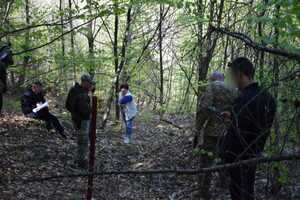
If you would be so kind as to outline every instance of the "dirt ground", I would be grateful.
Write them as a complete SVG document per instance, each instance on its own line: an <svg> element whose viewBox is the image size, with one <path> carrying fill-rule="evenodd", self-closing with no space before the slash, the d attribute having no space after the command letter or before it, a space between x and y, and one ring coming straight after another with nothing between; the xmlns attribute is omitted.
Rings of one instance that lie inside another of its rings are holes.
<svg viewBox="0 0 300 200"><path fill-rule="evenodd" d="M62 105L54 101L53 112L59 116L67 130L68 139L64 140L54 133L47 131L41 122L24 118L19 111L14 112L10 109L6 109L0 120L0 168L0 199L10 200L21 199L38 200L42 199L61 200L76 200L85 198L87 183L87 177L55 179L48 181L38 181L39 178L51 176L83 173L87 172L74 167L74 160L76 153L76 139L69 119L63 112ZM179 129L173 125L160 121L158 116L148 111L142 111L135 121L133 143L129 145L125 145L122 140L122 126L109 121L105 130L97 129L96 156L96 170L101 171L171 169L196 169L198 164L198 157L193 155L191 141L193 134L190 128L193 124L193 117L166 116L173 122L184 129ZM192 199L199 187L196 182L198 176L183 176L169 174L165 175L129 175L95 176L93 199L115 200L119 199L130 200L151 200L166 199L171 200ZM220 186L218 179L214 179L214 185L211 192L214 200L228 199L228 193L226 189L226 184ZM219 177L216 173L212 175L215 178ZM27 180L37 180L32 182Z"/></svg>

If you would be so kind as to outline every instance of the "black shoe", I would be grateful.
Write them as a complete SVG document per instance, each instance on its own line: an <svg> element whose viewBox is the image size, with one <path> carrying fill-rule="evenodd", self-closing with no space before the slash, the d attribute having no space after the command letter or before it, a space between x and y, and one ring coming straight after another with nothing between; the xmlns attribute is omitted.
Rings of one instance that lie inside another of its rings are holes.
<svg viewBox="0 0 300 200"><path fill-rule="evenodd" d="M78 168L84 169L88 169L88 161L87 160L83 160L81 161L75 161L75 165L76 164Z"/></svg>

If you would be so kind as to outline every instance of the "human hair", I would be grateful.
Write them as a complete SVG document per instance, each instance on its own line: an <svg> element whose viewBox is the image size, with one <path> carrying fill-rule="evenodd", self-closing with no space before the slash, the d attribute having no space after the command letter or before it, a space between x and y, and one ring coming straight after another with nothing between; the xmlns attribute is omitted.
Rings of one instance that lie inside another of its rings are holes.
<svg viewBox="0 0 300 200"><path fill-rule="evenodd" d="M34 81L32 85L36 85L42 87L43 85L41 81L37 80L38 81Z"/></svg>
<svg viewBox="0 0 300 200"><path fill-rule="evenodd" d="M124 89L129 90L129 85L126 83L124 83L120 85L120 90Z"/></svg>
<svg viewBox="0 0 300 200"><path fill-rule="evenodd" d="M232 69L233 72L240 72L248 77L248 78L253 79L255 74L255 69L252 63L248 58L244 57L239 57L235 59L230 63L229 62L228 67Z"/></svg>

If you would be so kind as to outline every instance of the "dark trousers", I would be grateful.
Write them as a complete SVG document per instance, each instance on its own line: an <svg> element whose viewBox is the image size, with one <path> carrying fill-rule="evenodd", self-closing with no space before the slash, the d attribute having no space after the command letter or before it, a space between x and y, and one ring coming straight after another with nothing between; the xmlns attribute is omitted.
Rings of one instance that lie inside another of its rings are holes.
<svg viewBox="0 0 300 200"><path fill-rule="evenodd" d="M254 200L255 198L254 190L256 166L250 166L242 165L244 166L232 168L228 170L230 178L230 184L229 186L232 200Z"/></svg>
<svg viewBox="0 0 300 200"><path fill-rule="evenodd" d="M3 104L3 96L1 92L0 94L0 113L1 115Z"/></svg>
<svg viewBox="0 0 300 200"><path fill-rule="evenodd" d="M35 114L34 114L33 118L41 120L46 122L47 128L54 127L54 128L57 132L62 133L64 132L64 129L60 123L56 116L55 116L49 112L39 112Z"/></svg>
<svg viewBox="0 0 300 200"><path fill-rule="evenodd" d="M218 138L215 136L204 136L203 143L201 146L201 149L203 149L207 152L202 155L201 156L201 167L212 167L214 163L214 159L216 158L216 147ZM204 174L199 176L199 183L201 186L201 188L199 190L199 194L197 194L197 198L202 199L202 198L207 200L212 199L211 191L212 177L213 175L210 173L206 174Z"/></svg>

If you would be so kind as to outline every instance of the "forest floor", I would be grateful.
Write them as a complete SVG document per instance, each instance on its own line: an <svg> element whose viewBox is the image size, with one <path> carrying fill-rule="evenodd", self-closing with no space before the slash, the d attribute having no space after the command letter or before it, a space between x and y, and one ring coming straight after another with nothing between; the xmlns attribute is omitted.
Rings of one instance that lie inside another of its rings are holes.
<svg viewBox="0 0 300 200"><path fill-rule="evenodd" d="M24 118L20 112L13 109L6 109L4 115L0 120L0 199L10 200L19 199L49 199L53 200L84 199L86 191L87 177L55 179L48 181L38 181L39 178L51 176L82 173L87 172L74 167L74 160L76 153L76 139L68 118L63 112L59 101L55 101L53 109L54 113L60 116L68 132L68 139L64 140L52 132L48 132L40 122ZM190 128L194 123L192 117L166 116L172 121L184 129L180 129L160 120L159 116L149 111L143 111L135 122L133 144L125 145L122 140L122 126L109 121L105 130L97 129L96 156L96 171L114 171L164 169L197 169L198 158L193 155L191 141L193 134ZM199 187L196 182L198 176L168 175L132 175L96 176L94 180L94 199L116 200L121 199L127 200L160 199L178 200L183 199L191 199ZM221 187L214 187L211 192L214 200L223 200L228 199L228 191ZM37 179L32 182L25 182L30 179ZM212 177L218 177L215 173Z"/></svg>

